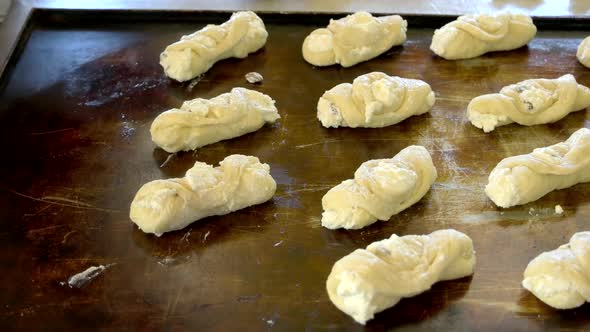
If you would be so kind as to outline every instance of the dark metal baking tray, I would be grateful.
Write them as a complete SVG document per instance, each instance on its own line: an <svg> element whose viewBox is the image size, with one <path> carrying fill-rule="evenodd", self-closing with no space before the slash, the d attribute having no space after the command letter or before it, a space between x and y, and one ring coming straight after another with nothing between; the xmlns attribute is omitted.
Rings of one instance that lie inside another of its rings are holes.
<svg viewBox="0 0 590 332"><path fill-rule="evenodd" d="M324 283L334 262L355 249L392 235L421 234L452 227L473 237L478 261L474 277L435 284L432 289L381 313L365 327L369 330L405 329L426 330L586 330L590 321L589 305L569 311L553 311L521 287L522 272L532 257L565 243L574 232L590 229L590 184L584 184L552 193L533 203L501 211L482 192L490 171L502 158L558 142L590 123L587 111L577 112L554 124L529 127L507 125L487 134L469 124L464 114L468 101L477 95L499 91L502 86L529 78L574 74L580 83L590 85L590 71L576 62L575 51L582 38L589 34L590 21L582 18L546 18L535 20L540 30L528 47L462 61L445 61L428 50L433 29L453 18L444 16L409 16L408 40L375 59L350 68L314 68L304 61L299 51L305 36L337 14L269 13L262 15L270 35L265 48L244 59L227 59L216 64L194 88L165 78L157 58L165 46L209 23L222 23L230 14L221 12L32 10L26 24L8 61L0 85L0 140L3 146L0 168L0 266L0 326L25 330L86 328L164 330L360 330L364 328L330 304ZM272 201L224 216L207 218L159 238L142 233L129 221L128 208L137 189L148 180L181 176L197 160L215 164L233 153L254 155L269 164L279 187ZM333 231L320 227L321 198L330 187L351 176L356 168L365 160L390 157L409 144L423 144L432 154L440 177L424 199L391 219L357 231ZM148 127L157 114L196 97L209 98L239 86L258 90L275 98L282 120L245 136L172 156L152 145ZM325 90L373 70L427 81L438 96L432 112L380 129L324 129L315 118L317 100ZM67 287L67 277L100 264L110 267L90 283L81 289ZM262 85L248 85L243 75L254 70L265 76ZM552 213L555 204L565 207L564 217Z"/></svg>

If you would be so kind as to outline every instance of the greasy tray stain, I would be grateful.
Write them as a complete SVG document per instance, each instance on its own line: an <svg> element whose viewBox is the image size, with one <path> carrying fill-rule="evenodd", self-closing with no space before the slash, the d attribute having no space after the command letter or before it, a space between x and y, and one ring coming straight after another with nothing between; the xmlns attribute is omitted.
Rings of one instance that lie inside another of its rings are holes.
<svg viewBox="0 0 590 332"><path fill-rule="evenodd" d="M467 122L464 110L471 97L498 91L502 86L533 77L553 77L572 72L581 84L590 85L590 72L575 61L575 50L586 31L541 32L528 47L464 61L446 61L433 55L428 48L433 31L409 27L408 42L373 60L351 68L315 68L305 63L300 54L301 42L314 26L267 23L270 36L266 47L245 59L229 59L218 63L197 82L181 84L166 79L157 61L162 49L181 35L201 28L201 23L133 23L126 26L106 24L99 26L37 26L0 94L0 138L4 143L4 159L0 166L1 235L0 264L6 267L0 275L0 325L28 330L60 330L87 327L114 329L246 330L363 329L329 303L324 283L334 261L355 249L392 235L421 234L451 226L473 237L478 261L474 277L438 283L429 292L402 301L367 324L368 331L404 327L420 330L469 330L584 329L590 321L589 305L565 312L552 311L519 286L523 271L530 258L565 243L573 232L590 229L590 184L584 184L550 194L536 202L501 212L482 193L489 171L503 158L562 141L578 128L588 125L588 112L577 112L554 124L531 127L507 125L487 135ZM215 164L232 153L252 154L269 164L278 183L277 194L270 202L220 217L211 217L159 238L142 233L128 220L128 207L136 191L145 181L180 176L197 160ZM440 177L423 200L386 222L380 222L359 231L331 231L320 227L321 198L330 187L352 176L355 169L367 159L389 158L410 144L423 144L432 154ZM239 138L210 145L193 152L170 155L154 147L148 130L155 115L194 97L210 98L238 86L255 89L274 97L282 117L278 123ZM325 90L372 70L427 81L436 93L437 101L431 112L382 129L324 129L314 116L317 100ZM80 289L60 286L68 277L90 266L117 265ZM257 86L243 80L247 72L259 72L265 80ZM559 203L566 211L561 217L548 210Z"/></svg>

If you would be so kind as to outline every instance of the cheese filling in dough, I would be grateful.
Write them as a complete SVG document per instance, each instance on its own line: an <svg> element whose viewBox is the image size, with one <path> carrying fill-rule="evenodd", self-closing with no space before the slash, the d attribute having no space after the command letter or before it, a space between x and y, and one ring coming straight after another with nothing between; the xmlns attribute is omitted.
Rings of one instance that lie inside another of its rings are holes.
<svg viewBox="0 0 590 332"><path fill-rule="evenodd" d="M335 64L339 64L345 68L376 57L396 45L402 44L406 39L407 22L398 15L375 17L366 12L358 12L337 20L330 20L328 27L315 30L305 38L302 48L303 57L309 63L316 66L327 66Z"/></svg>
<svg viewBox="0 0 590 332"><path fill-rule="evenodd" d="M244 58L250 53L257 51L265 45L268 35L263 22L254 12L248 11L234 13L229 20L220 25L208 25L202 29L192 34L183 36L180 40L168 46L160 55L160 63L167 76L178 81L186 81L196 77L210 69L217 61L231 57Z"/></svg>
<svg viewBox="0 0 590 332"><path fill-rule="evenodd" d="M524 273L523 287L531 292L542 301L552 307L559 309L569 309L578 307L585 303L590 301L590 232L580 232L574 234L568 243L552 251L542 253L529 263Z"/></svg>
<svg viewBox="0 0 590 332"><path fill-rule="evenodd" d="M500 93L483 95L475 98L469 103L467 110L468 118L474 126L488 132L492 131L497 127L515 122L519 124L528 126L555 122L565 117L570 113L584 109L590 106L590 89L577 83L575 78L571 74L567 74L556 79L531 79L507 86L501 89Z"/></svg>
<svg viewBox="0 0 590 332"><path fill-rule="evenodd" d="M353 127L360 127L377 128L392 125L400 122L411 116L423 114L429 111L435 103L435 95L428 84L420 80L389 76L381 72L374 72L357 77L353 82L340 84L325 92L319 100L317 107L317 116L324 127Z"/></svg>
<svg viewBox="0 0 590 332"><path fill-rule="evenodd" d="M185 177L165 180L156 180L143 185L136 194L130 209L130 218L144 233L153 233L159 236L163 233L183 228L195 221L209 216L222 215L270 200L274 195L276 188L276 183L269 172L270 168L267 164L260 163L257 157L240 155L230 155L220 162L220 166L214 167L202 162L196 162L194 166L186 172Z"/></svg>
<svg viewBox="0 0 590 332"><path fill-rule="evenodd" d="M355 172L354 179L344 181L327 192L322 199L323 211L321 225L330 229L344 228L349 229L359 229L380 220L388 220L393 216L417 202L427 193L437 176L437 171L427 150L421 146L409 146L390 159L378 159L365 162Z"/></svg>
<svg viewBox="0 0 590 332"><path fill-rule="evenodd" d="M499 13L494 15L480 14L464 15L435 31L430 47L432 51L441 57L450 60L474 58L491 51L504 51L516 49L525 45L534 38L537 30L530 16L519 14Z"/></svg>
<svg viewBox="0 0 590 332"><path fill-rule="evenodd" d="M150 129L152 139L155 144L168 152L187 151L223 140L240 136L258 130L267 123L274 123L280 116L274 105L275 101L270 97L260 92L243 88L235 88L229 93L225 93L209 100L200 98L184 102L180 109L172 109L157 116Z"/></svg>
<svg viewBox="0 0 590 332"><path fill-rule="evenodd" d="M588 68L590 68L590 36L588 36L581 42L577 50L577 52L576 56L579 62L583 65Z"/></svg>
<svg viewBox="0 0 590 332"><path fill-rule="evenodd" d="M410 235L399 237L394 234L388 239L372 243L365 249L358 249L335 263L327 280L326 287L330 299L336 307L363 325L377 313L395 305L403 298L415 296L430 289L433 284L439 281L450 280L465 277L473 274L476 260L472 241L466 234L450 229L436 231L428 235Z"/></svg>
<svg viewBox="0 0 590 332"><path fill-rule="evenodd" d="M489 177L485 191L489 198L498 206L505 208L534 201L554 190L567 188L578 183L590 182L590 129L582 128L575 132L566 141L548 147L538 148L529 154L510 157L503 160L494 168Z"/></svg>

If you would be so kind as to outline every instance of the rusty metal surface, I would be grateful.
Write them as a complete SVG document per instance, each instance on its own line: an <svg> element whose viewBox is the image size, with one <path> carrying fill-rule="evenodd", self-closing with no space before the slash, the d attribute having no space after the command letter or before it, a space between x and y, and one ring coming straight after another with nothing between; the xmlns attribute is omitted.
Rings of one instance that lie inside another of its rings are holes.
<svg viewBox="0 0 590 332"><path fill-rule="evenodd" d="M452 227L473 237L478 261L474 277L439 283L422 295L404 300L368 323L366 330L405 328L420 330L514 330L587 329L590 323L589 306L567 311L551 310L519 286L525 266L535 255L565 243L574 232L590 229L590 183L555 192L533 203L501 211L482 192L490 171L502 158L561 141L582 126L590 127L588 111L577 112L554 124L529 127L508 124L487 135L467 122L464 109L471 98L524 79L573 73L581 84L590 85L590 72L575 61L575 48L588 31L541 31L528 48L461 61L446 61L433 55L428 48L433 30L410 27L407 42L379 57L351 68L313 68L302 59L299 46L314 25L282 22L268 19L269 40L264 49L242 60L230 59L217 63L194 88L167 80L158 64L159 51L182 35L199 29L204 23L141 22L90 24L52 21L35 25L12 70L4 77L0 98L0 140L3 144L3 159L0 165L0 266L0 326L25 330L91 328L189 330L281 330L364 329L329 303L324 283L334 262L353 250L392 235L421 234ZM279 189L270 202L227 215L208 218L160 238L141 233L128 218L128 207L137 189L148 180L181 176L197 160L215 164L231 153L252 154L269 164ZM423 144L431 153L440 176L430 192L418 203L386 222L380 222L359 231L333 231L320 227L321 197L331 187L348 178L361 163L369 159L390 157L409 144ZM272 95L283 119L254 133L201 148L194 153L179 153L166 162L168 154L152 145L148 127L157 114L194 97L210 98L240 85ZM314 114L317 100L326 89L373 70L428 81L438 97L431 113L411 118L400 124L380 129L322 129ZM82 289L67 286L68 277L101 264L109 267ZM261 73L265 79L259 86L246 83L244 74L254 71ZM565 207L564 216L553 214L555 204ZM212 15L211 22L222 21Z"/></svg>

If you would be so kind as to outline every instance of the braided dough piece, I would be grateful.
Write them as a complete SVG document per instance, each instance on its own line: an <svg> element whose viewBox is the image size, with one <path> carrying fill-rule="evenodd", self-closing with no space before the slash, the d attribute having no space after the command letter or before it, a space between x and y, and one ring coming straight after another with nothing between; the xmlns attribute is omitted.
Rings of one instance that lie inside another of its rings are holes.
<svg viewBox="0 0 590 332"><path fill-rule="evenodd" d="M590 129L582 128L573 133L566 141L547 147L534 149L530 154L514 156L504 159L494 168L489 177L485 191L488 197L498 206L505 208L534 201L554 190L567 188L578 183L590 182Z"/></svg>
<svg viewBox="0 0 590 332"><path fill-rule="evenodd" d="M580 232L574 234L568 243L552 251L542 253L529 263L524 273L523 287L531 292L542 301L552 307L559 309L572 309L590 301L590 232Z"/></svg>
<svg viewBox="0 0 590 332"><path fill-rule="evenodd" d="M482 129L486 132L491 132L497 127L515 122L519 124L528 126L555 122L565 117L570 113L584 109L590 106L590 89L577 83L573 75L567 74L556 79L531 79L507 86L501 89L500 93L483 95L475 98L469 103L467 110L468 118L475 127Z"/></svg>
<svg viewBox="0 0 590 332"><path fill-rule="evenodd" d="M144 233L153 233L159 236L163 233L183 228L195 221L210 216L227 214L231 212L268 201L274 195L276 188L276 183L269 172L270 168L267 164L262 164L257 157L241 155L230 155L220 162L217 168L202 162L196 162L194 166L186 172L185 177L165 180L156 180L143 185L137 193L131 205L130 212L130 218Z"/></svg>
<svg viewBox="0 0 590 332"><path fill-rule="evenodd" d="M167 76L180 82L189 80L209 70L217 61L231 57L244 58L250 53L257 51L265 45L268 35L263 22L254 12L249 11L235 12L229 20L220 25L208 25L193 34L182 36L180 40L168 46L160 55L160 63Z"/></svg>
<svg viewBox="0 0 590 332"><path fill-rule="evenodd" d="M428 235L409 235L401 237L393 234L390 238L372 243L365 249L358 249L335 263L327 280L326 287L330 299L336 307L363 325L377 313L395 305L403 298L412 297L430 289L433 284L440 281L462 278L473 274L476 260L472 241L467 235L452 229L436 231Z"/></svg>
<svg viewBox="0 0 590 332"><path fill-rule="evenodd" d="M456 20L449 23L439 29L435 30L430 47L432 51L441 57L450 60L474 58L491 51L504 51L516 49L525 45L534 38L537 30L530 16L519 14L499 13L490 15L484 14L474 14L461 16Z"/></svg>
<svg viewBox="0 0 590 332"><path fill-rule="evenodd" d="M270 97L260 92L243 88L233 88L230 93L225 93L209 100L200 98L184 102L180 109L172 109L157 116L150 129L152 139L155 144L168 152L187 151L223 140L240 136L258 130L266 123L274 123L280 116L274 105L275 101Z"/></svg>
<svg viewBox="0 0 590 332"><path fill-rule="evenodd" d="M588 36L581 42L577 50L577 54L576 55L579 62L583 65L588 68L590 68L590 36Z"/></svg>
<svg viewBox="0 0 590 332"><path fill-rule="evenodd" d="M373 72L357 77L353 82L340 84L325 92L319 100L317 107L317 116L324 127L362 127L375 128L389 126L400 122L413 115L419 115L428 112L435 103L435 96L429 84L420 80L389 76L381 72Z"/></svg>
<svg viewBox="0 0 590 332"><path fill-rule="evenodd" d="M329 190L322 199L323 212L321 222L324 227L331 229L343 228L348 229L360 229L379 220L388 220L393 216L417 202L427 193L437 176L437 171L427 150L421 146L409 146L390 159L380 159L365 161L356 171L353 179L346 180Z"/></svg>
<svg viewBox="0 0 590 332"><path fill-rule="evenodd" d="M374 17L368 12L358 12L337 20L331 20L327 28L316 29L306 37L302 46L302 53L305 60L309 63L316 66L327 66L335 64L339 64L344 67L350 67L378 56L396 45L400 45L406 40L407 22L401 16L397 15Z"/></svg>

